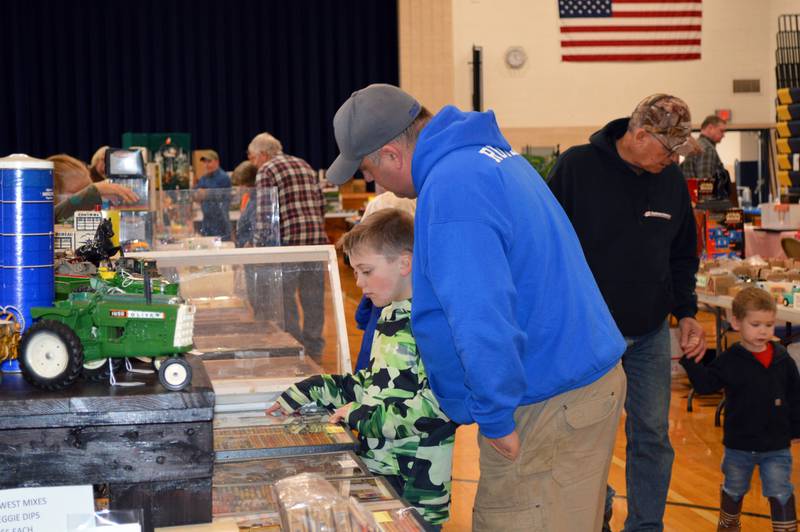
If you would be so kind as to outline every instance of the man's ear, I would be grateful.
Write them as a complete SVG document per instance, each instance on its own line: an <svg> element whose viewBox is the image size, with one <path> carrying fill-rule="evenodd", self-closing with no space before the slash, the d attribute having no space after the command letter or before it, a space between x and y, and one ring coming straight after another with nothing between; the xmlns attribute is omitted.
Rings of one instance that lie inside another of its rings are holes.
<svg viewBox="0 0 800 532"><path fill-rule="evenodd" d="M403 164L403 152L396 143L384 145L380 150L381 159L396 169L402 168Z"/></svg>
<svg viewBox="0 0 800 532"><path fill-rule="evenodd" d="M637 143L641 143L645 141L646 137L650 136L649 135L647 131L642 128L638 128L634 130L633 136L635 140Z"/></svg>
<svg viewBox="0 0 800 532"><path fill-rule="evenodd" d="M411 273L412 261L412 254L408 252L404 252L400 254L399 259L400 272L402 276L407 276Z"/></svg>

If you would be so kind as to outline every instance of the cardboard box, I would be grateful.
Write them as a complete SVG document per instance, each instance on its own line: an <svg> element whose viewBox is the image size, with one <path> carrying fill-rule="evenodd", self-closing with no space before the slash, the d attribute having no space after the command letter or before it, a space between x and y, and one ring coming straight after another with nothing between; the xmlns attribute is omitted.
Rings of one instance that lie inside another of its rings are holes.
<svg viewBox="0 0 800 532"><path fill-rule="evenodd" d="M761 227L769 229L792 230L800 228L800 204L787 204L763 203L758 206L761 212Z"/></svg>
<svg viewBox="0 0 800 532"><path fill-rule="evenodd" d="M703 258L714 259L718 258L735 257L742 258L744 246L744 236L742 220L743 216L741 209L730 209L726 211L707 211L695 210L695 218L698 229L698 237L703 241L700 252Z"/></svg>
<svg viewBox="0 0 800 532"><path fill-rule="evenodd" d="M733 274L739 277L748 277L752 279L757 278L758 272L758 268L753 268L746 264L742 264L731 269Z"/></svg>
<svg viewBox="0 0 800 532"><path fill-rule="evenodd" d="M739 283L731 286L728 289L727 295L733 297L734 297L743 289L748 286L751 286L747 283Z"/></svg>
<svg viewBox="0 0 800 532"><path fill-rule="evenodd" d="M729 288L738 282L736 277L730 273L726 272L725 273L715 274L696 274L697 281L696 290L710 295L727 295Z"/></svg>

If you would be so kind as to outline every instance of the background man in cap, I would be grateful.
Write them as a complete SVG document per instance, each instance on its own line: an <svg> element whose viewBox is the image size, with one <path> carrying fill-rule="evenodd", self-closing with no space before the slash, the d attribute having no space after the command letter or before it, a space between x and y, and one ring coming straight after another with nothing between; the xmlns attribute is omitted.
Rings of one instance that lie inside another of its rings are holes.
<svg viewBox="0 0 800 532"><path fill-rule="evenodd" d="M275 245L275 236L271 230L274 204L270 191L274 188L277 192L280 223L280 244L289 246L329 244L324 219L324 201L317 174L304 159L284 153L280 141L268 133L261 133L253 138L248 148L248 160L258 168L256 179L256 218L255 243L260 246ZM284 317L285 329L303 344L307 354L320 361L324 346L322 334L324 319L324 284L325 274L322 264L310 263L285 263L282 269ZM296 300L298 293L303 312L303 323L301 328Z"/></svg>
<svg viewBox="0 0 800 532"><path fill-rule="evenodd" d="M701 131L698 141L700 148L697 153L687 156L681 164L681 169L685 177L709 180L715 180L715 197L719 199L727 199L730 194L730 178L716 150L716 145L724 138L727 126L726 120L711 114L705 118L701 125Z"/></svg>
<svg viewBox="0 0 800 532"><path fill-rule="evenodd" d="M229 210L231 198L231 180L227 173L221 168L218 154L213 150L205 150L199 159L205 164L206 173L198 181L194 195L194 199L200 202L203 215L200 231L203 236L218 236L225 240L231 240L231 228L229 214Z"/></svg>
<svg viewBox="0 0 800 532"><path fill-rule="evenodd" d="M670 313L679 320L681 350L697 360L705 353L704 332L694 317L696 313L695 276L698 266L695 225L687 187L676 163L677 155L691 153L697 145L690 135L691 126L688 106L678 98L664 94L656 94L641 100L630 117L614 120L592 135L589 144L574 147L564 152L549 175L550 188L570 218L583 248L584 254L608 306L628 345L622 360L627 377L626 420L627 450L626 472L628 514L625 531L663 530L663 516L674 454L668 435L671 371L669 326L667 318ZM606 517L610 519L612 490L609 486Z"/></svg>
<svg viewBox="0 0 800 532"><path fill-rule="evenodd" d="M503 138L492 113L464 113L449 105L432 117L413 97L391 85L372 85L353 94L338 110L333 123L340 155L327 172L328 180L341 185L359 168L366 178L401 196L417 198L414 240L412 326L432 389L445 413L458 424L478 423L481 473L473 514L473 529L479 531L546 529L550 531L598 531L602 523L603 492L624 395L624 377L618 360L626 346L610 315L585 260L572 227L540 176Z"/></svg>

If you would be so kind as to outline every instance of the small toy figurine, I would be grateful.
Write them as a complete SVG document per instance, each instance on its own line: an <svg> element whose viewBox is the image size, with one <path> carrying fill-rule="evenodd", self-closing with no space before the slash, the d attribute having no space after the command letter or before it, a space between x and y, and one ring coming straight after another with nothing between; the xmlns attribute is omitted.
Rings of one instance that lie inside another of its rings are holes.
<svg viewBox="0 0 800 532"><path fill-rule="evenodd" d="M17 359L17 351L20 339L20 329L19 324L16 320L4 319L0 319L0 362Z"/></svg>
<svg viewBox="0 0 800 532"><path fill-rule="evenodd" d="M17 315L9 308L0 307L0 370L4 373L19 373L20 370L17 358L21 327Z"/></svg>
<svg viewBox="0 0 800 532"><path fill-rule="evenodd" d="M79 259L90 262L99 268L101 262L108 260L122 250L119 246L114 246L112 239L114 233L110 219L104 219L97 228L94 238L89 242L76 249L75 254Z"/></svg>

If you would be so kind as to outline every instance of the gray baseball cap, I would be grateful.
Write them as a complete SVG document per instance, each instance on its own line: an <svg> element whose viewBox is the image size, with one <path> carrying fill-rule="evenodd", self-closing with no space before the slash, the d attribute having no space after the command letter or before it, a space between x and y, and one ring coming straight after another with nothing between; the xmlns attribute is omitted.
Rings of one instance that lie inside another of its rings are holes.
<svg viewBox="0 0 800 532"><path fill-rule="evenodd" d="M358 169L364 157L382 147L406 129L420 113L421 106L413 97L397 87L386 84L373 84L355 92L344 102L336 113L333 120L334 132L340 154L327 170L326 179L337 186L349 180Z"/></svg>

